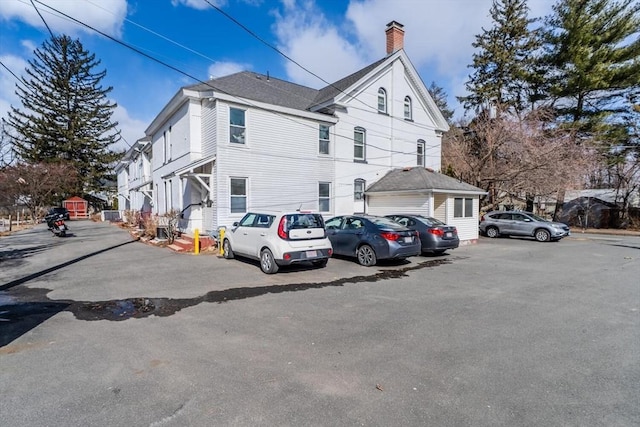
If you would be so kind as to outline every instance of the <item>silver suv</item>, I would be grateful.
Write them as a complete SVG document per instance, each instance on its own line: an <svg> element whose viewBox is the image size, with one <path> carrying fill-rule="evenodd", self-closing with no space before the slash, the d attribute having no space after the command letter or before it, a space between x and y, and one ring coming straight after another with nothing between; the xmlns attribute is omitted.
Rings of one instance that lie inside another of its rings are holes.
<svg viewBox="0 0 640 427"><path fill-rule="evenodd" d="M333 252L331 243L326 235L323 218L320 214L307 212L249 212L239 222L235 222L231 229L226 230L223 242L224 258L231 259L236 255L259 260L262 271L267 274L273 274L277 272L280 266L303 262L310 262L317 267L325 267Z"/></svg>
<svg viewBox="0 0 640 427"><path fill-rule="evenodd" d="M493 211L483 215L480 220L479 228L480 232L489 237L494 238L501 235L526 236L534 237L538 241L543 242L559 240L564 237L570 235L570 229L566 224L562 223L549 221L530 212L522 211Z"/></svg>

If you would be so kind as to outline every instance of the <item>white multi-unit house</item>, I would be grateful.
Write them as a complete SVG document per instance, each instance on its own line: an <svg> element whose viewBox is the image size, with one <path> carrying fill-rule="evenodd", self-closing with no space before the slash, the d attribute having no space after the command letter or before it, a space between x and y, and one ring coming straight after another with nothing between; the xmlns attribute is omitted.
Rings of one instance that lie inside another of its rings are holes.
<svg viewBox="0 0 640 427"><path fill-rule="evenodd" d="M437 173L441 163L441 136L450 128L403 49L404 32L401 25L393 20L386 28L387 56L320 90L314 89L253 72L242 72L181 88L148 127L143 138L130 150L118 169L120 206L136 209L152 208L154 213L161 215L174 209L182 213L180 227L186 230L212 231L237 221L249 210L314 210L328 217L351 213L420 213L461 225L461 240L477 240L478 198L483 190ZM421 168L437 176L437 189L428 181L416 180L411 188L396 188L386 183L390 171Z"/></svg>
<svg viewBox="0 0 640 427"><path fill-rule="evenodd" d="M135 142L116 167L118 204L120 211L132 210L151 213L153 204L152 167L152 147L149 138L143 138Z"/></svg>

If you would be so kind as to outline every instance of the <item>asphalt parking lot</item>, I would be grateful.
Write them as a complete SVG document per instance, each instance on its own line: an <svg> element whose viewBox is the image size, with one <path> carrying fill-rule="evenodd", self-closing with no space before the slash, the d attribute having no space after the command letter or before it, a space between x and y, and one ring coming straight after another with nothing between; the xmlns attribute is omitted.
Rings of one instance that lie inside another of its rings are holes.
<svg viewBox="0 0 640 427"><path fill-rule="evenodd" d="M119 425L147 426L284 425L537 426L541 425L630 426L640 425L640 280L640 237L577 234L556 243L540 243L523 239L480 239L478 244L460 247L443 257L415 257L404 263L364 269L350 260L332 259L324 269L289 268L276 275L263 275L256 263L222 259L212 255L186 255L132 241L127 233L111 225L71 221L72 236L65 239L52 238L42 226L0 240L0 425L22 426Z"/></svg>

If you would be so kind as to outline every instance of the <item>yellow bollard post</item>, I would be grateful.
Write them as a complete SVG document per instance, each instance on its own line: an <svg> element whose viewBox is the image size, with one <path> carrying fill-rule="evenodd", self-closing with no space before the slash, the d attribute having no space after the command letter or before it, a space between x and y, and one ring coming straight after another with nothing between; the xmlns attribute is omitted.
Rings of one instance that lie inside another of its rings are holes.
<svg viewBox="0 0 640 427"><path fill-rule="evenodd" d="M225 233L225 228L223 227L219 229L219 240L218 244L219 248L219 254L222 256L224 256L224 249L223 245Z"/></svg>
<svg viewBox="0 0 640 427"><path fill-rule="evenodd" d="M194 231L194 254L199 254L200 247L199 234L199 229L196 228Z"/></svg>

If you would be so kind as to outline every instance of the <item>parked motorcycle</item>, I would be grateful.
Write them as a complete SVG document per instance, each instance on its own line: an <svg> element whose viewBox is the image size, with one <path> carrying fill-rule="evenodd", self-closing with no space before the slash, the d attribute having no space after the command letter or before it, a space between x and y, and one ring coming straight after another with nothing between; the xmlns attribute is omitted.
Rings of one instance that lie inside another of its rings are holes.
<svg viewBox="0 0 640 427"><path fill-rule="evenodd" d="M61 237L65 237L68 229L64 221L64 215L60 213L53 213L45 216L45 220L50 231L56 236Z"/></svg>

